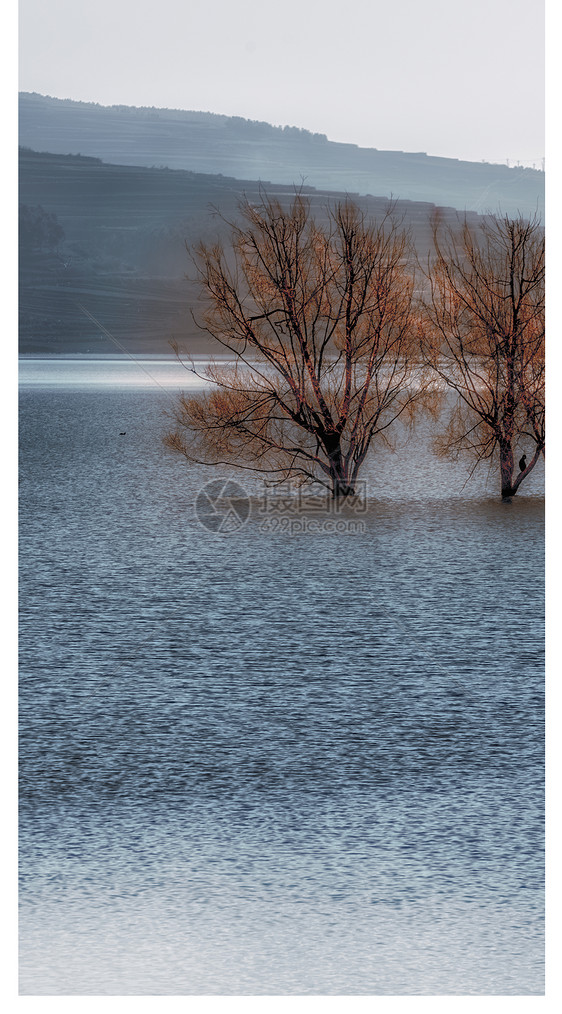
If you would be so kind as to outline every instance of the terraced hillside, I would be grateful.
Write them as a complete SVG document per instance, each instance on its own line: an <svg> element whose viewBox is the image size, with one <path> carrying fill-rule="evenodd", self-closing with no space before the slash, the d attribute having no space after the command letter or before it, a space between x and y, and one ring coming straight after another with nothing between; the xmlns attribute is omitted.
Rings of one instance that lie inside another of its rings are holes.
<svg viewBox="0 0 562 1014"><path fill-rule="evenodd" d="M205 338L194 324L191 310L197 307L198 288L184 276L192 269L185 246L218 236L226 227L213 208L229 219L235 218L240 197L258 198L259 183L176 170L110 165L89 157L56 155L20 150L20 203L31 225L23 235L20 247L20 350L25 353L119 351L85 315L78 304L85 307L130 350L168 352L171 337L187 342L194 352L207 350ZM397 212L411 228L418 250L423 255L429 248L431 215L436 208L430 203L398 201ZM304 189L319 217L327 201L341 199L341 194ZM385 198L356 198L363 209L376 218L389 206ZM295 188L267 183L267 191L289 202ZM52 225L51 233L39 227L46 222ZM444 209L445 216L456 216L452 209Z"/></svg>
<svg viewBox="0 0 562 1014"><path fill-rule="evenodd" d="M121 106L104 107L98 104L57 99L32 93L20 94L20 143L37 151L91 155L117 165L160 166L209 174L222 174L240 179L265 180L288 185L304 183L317 188L429 202L482 213L496 212L500 207L506 214L544 212L544 171L429 156L422 152L410 153L372 149L328 141L327 136L292 127L275 127L270 124L202 112Z"/></svg>

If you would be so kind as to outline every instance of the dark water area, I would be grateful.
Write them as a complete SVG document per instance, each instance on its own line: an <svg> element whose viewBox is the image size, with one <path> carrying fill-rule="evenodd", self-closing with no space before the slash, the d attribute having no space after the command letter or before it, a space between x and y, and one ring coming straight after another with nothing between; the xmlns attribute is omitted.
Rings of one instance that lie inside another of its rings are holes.
<svg viewBox="0 0 562 1014"><path fill-rule="evenodd" d="M543 990L543 475L536 469L524 493L503 505L486 470L466 484L467 467L436 460L422 429L396 453L380 452L366 471L367 503L359 515L344 509L334 532L316 510L316 527L267 525L261 480L250 474L190 466L161 447L171 397L162 372L148 367L163 384L133 383L98 363L98 377L21 370L21 756L21 992L25 994L271 994L540 994ZM197 496L207 481L232 474L248 493L249 518L223 534L207 530L194 513Z"/></svg>

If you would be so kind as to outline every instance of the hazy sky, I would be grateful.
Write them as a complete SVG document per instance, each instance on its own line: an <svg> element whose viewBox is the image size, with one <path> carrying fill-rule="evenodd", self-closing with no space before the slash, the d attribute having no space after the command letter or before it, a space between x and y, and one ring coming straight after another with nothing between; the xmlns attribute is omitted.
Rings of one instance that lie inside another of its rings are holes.
<svg viewBox="0 0 562 1014"><path fill-rule="evenodd" d="M543 0L275 0L37 0L20 0L20 90L97 102L203 110L298 126L327 134L331 140L478 160L536 162L544 155Z"/></svg>

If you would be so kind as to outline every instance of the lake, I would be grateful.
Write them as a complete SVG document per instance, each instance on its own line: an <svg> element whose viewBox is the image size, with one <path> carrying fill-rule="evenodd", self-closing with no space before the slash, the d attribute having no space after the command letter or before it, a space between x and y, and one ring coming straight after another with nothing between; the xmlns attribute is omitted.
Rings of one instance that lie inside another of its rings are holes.
<svg viewBox="0 0 562 1014"><path fill-rule="evenodd" d="M21 993L29 995L322 995L527 995L543 993L543 470L539 465L511 504L499 501L496 476L435 458L426 428L400 434L398 451L376 451L364 472L365 495L361 504L334 512L317 497L297 505L294 489L266 493L258 475L186 464L161 445L176 391L200 383L169 359L55 359L21 362L20 613Z"/></svg>

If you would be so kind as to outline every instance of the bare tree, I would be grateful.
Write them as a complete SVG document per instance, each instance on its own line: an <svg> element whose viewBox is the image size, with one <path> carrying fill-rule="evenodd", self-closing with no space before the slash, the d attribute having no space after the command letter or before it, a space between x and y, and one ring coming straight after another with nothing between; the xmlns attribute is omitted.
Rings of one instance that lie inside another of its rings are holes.
<svg viewBox="0 0 562 1014"><path fill-rule="evenodd" d="M425 300L425 348L428 361L443 385L456 393L456 403L445 432L436 440L437 451L454 456L467 450L477 461L498 460L502 499L513 496L545 450L544 395L544 349L545 327L544 302L544 233L537 219L487 217L477 229L470 228L466 221L457 228L441 229L438 219L434 225L435 257L428 270L428 294Z"/></svg>
<svg viewBox="0 0 562 1014"><path fill-rule="evenodd" d="M199 245L194 257L206 299L205 329L236 358L230 366L210 365L204 376L213 386L204 394L180 398L175 416L176 428L166 438L167 445L192 459L209 464L228 463L267 473L272 481L320 482L337 498L352 494L361 467L375 437L388 440L388 431L398 418L409 419L423 391L418 330L413 311L413 279L407 265L410 255L409 236L394 219L392 204L379 224L370 223L349 199L324 212L323 224L313 219L308 201L298 193L288 208L262 193L260 204L241 203L241 224L231 224L231 247Z"/></svg>

